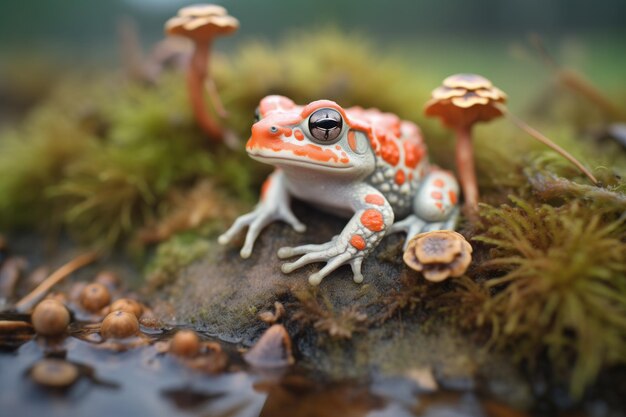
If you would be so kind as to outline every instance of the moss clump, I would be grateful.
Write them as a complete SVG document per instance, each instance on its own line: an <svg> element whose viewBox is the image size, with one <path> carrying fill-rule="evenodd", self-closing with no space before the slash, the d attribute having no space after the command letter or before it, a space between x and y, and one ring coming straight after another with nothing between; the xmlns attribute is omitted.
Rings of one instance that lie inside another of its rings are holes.
<svg viewBox="0 0 626 417"><path fill-rule="evenodd" d="M204 256L211 249L212 243L204 238L199 237L196 233L189 232L177 235L171 238L166 242L159 245L152 261L146 268L147 284L146 291L152 291L170 283L176 279L182 269Z"/></svg>
<svg viewBox="0 0 626 417"><path fill-rule="evenodd" d="M484 271L491 271L491 277L482 284L486 290L495 291L494 295L474 305L474 310L470 316L475 318L474 326L487 326L491 333L491 342L495 348L510 348L518 358L533 361L545 351L559 374L571 369L571 389L574 394L580 395L586 385L594 379L600 369L614 364L626 362L626 319L626 216L617 217L609 211L589 208L576 201L557 207L546 205L532 205L522 200L513 198L514 205L495 207L484 205L480 209L486 227L473 239L492 246L491 258L479 266ZM466 296L476 292L470 287L463 287L457 293ZM469 304L463 303L466 308L473 309Z"/></svg>

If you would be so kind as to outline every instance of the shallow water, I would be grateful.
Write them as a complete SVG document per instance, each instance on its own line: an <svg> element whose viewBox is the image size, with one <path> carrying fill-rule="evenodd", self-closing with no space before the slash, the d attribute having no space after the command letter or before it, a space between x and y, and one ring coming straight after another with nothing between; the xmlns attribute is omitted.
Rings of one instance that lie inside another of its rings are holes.
<svg viewBox="0 0 626 417"><path fill-rule="evenodd" d="M418 415L435 416L479 416L522 415L492 401L479 397L471 391L441 390L431 394L423 390L414 382L407 379L376 377L369 381L328 381L322 376L294 367L280 370L260 371L246 366L235 346L221 344L229 357L229 366L224 373L215 375L191 369L176 357L163 353L153 344L133 348L120 352L104 348L101 344L70 336L55 346L40 338L34 338L12 351L5 350L0 353L0 402L3 416L73 416L108 417L112 415L125 416L176 416L180 415L215 416L406 416ZM30 368L43 357L63 358L79 366L81 378L68 389L51 389L36 384L29 375ZM494 410L510 410L510 414L494 413Z"/></svg>

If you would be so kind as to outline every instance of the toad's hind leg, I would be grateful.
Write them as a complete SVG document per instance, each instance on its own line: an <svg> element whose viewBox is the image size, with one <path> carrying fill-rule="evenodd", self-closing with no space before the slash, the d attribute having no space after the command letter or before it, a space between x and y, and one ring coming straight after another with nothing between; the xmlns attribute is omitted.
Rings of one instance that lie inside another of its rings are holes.
<svg viewBox="0 0 626 417"><path fill-rule="evenodd" d="M454 229L459 213L458 200L459 187L457 181L451 173L438 169L434 169L424 178L413 199L413 214L393 224L388 233L406 232L407 236L405 246L412 237L419 233L436 230L450 230Z"/></svg>

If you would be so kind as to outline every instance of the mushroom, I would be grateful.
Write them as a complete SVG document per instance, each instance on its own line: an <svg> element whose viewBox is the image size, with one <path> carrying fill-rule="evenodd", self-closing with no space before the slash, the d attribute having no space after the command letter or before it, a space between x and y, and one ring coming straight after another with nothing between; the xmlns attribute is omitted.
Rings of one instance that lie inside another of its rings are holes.
<svg viewBox="0 0 626 417"><path fill-rule="evenodd" d="M442 230L440 231L434 231L418 234L410 240L404 253L403 258L406 264L411 268L422 273L425 278L432 282L440 282L450 277L458 277L464 274L468 267L471 261L472 248L462 235L456 232L448 230Z"/></svg>
<svg viewBox="0 0 626 417"><path fill-rule="evenodd" d="M118 274L114 273L115 272L105 270L98 273L95 278L93 282L99 283L107 287L111 291L115 290L120 286L121 280Z"/></svg>
<svg viewBox="0 0 626 417"><path fill-rule="evenodd" d="M100 283L92 283L85 286L81 293L80 300L82 307L91 312L97 312L109 304L111 299L110 293L106 286Z"/></svg>
<svg viewBox="0 0 626 417"><path fill-rule="evenodd" d="M103 321L100 328L100 333L104 339L112 338L121 339L133 336L139 333L139 323L135 315L133 314L118 310L107 315Z"/></svg>
<svg viewBox="0 0 626 417"><path fill-rule="evenodd" d="M165 25L165 32L169 35L176 35L186 37L192 40L194 44L194 48L187 74L187 85L188 93L195 117L201 128L212 138L216 140L222 140L223 132L220 126L206 109L203 96L204 85L213 86L211 79L207 80L208 72L207 68L210 57L211 44L216 37L233 33L238 29L239 23L237 19L229 15L226 9L217 5L205 4L182 7L176 16L168 20ZM211 96L214 100L216 108L222 109L213 88Z"/></svg>
<svg viewBox="0 0 626 417"><path fill-rule="evenodd" d="M199 353L201 345L200 344L200 340L197 334L191 330L181 330L176 333L171 342L169 347L169 351L177 356L186 357L194 357Z"/></svg>
<svg viewBox="0 0 626 417"><path fill-rule="evenodd" d="M34 365L31 369L30 374L33 380L38 384L52 388L66 388L73 384L80 376L79 371L76 365L60 359L43 359Z"/></svg>
<svg viewBox="0 0 626 417"><path fill-rule="evenodd" d="M111 304L110 309L111 312L122 311L133 314L138 319L142 317L143 311L143 306L138 302L132 299L127 298L123 298L117 300Z"/></svg>
<svg viewBox="0 0 626 417"><path fill-rule="evenodd" d="M284 326L279 324L274 324L266 331L252 348L244 354L244 359L253 366L259 368L278 368L287 366L294 363L294 359L292 353L292 345L291 340Z"/></svg>
<svg viewBox="0 0 626 417"><path fill-rule="evenodd" d="M45 299L36 306L31 316L31 321L36 332L41 335L46 336L57 336L63 334L66 330L70 322L70 314L64 305L60 302L54 299Z"/></svg>
<svg viewBox="0 0 626 417"><path fill-rule="evenodd" d="M476 74L457 74L448 77L443 81L443 85L433 90L432 97L426 104L425 112L427 116L435 116L440 118L445 126L455 130L457 135L456 152L456 162L465 201L465 212L471 217L476 216L479 197L474 166L473 150L471 140L471 129L475 123L489 121L505 114L519 127L536 139L554 150L574 164L596 185L597 181L590 172L571 155L537 131L519 119L510 114L504 104L507 98L506 94L491 83L488 79Z"/></svg>

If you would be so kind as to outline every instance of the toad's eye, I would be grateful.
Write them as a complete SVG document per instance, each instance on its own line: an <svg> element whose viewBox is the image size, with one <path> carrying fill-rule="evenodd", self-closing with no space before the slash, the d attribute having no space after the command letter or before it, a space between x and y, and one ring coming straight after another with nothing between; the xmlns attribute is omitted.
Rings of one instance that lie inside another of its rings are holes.
<svg viewBox="0 0 626 417"><path fill-rule="evenodd" d="M317 141L323 143L328 143L332 142L338 138L341 132L343 124L342 116L338 111L331 109L321 109L316 111L310 116L308 125L311 136Z"/></svg>

